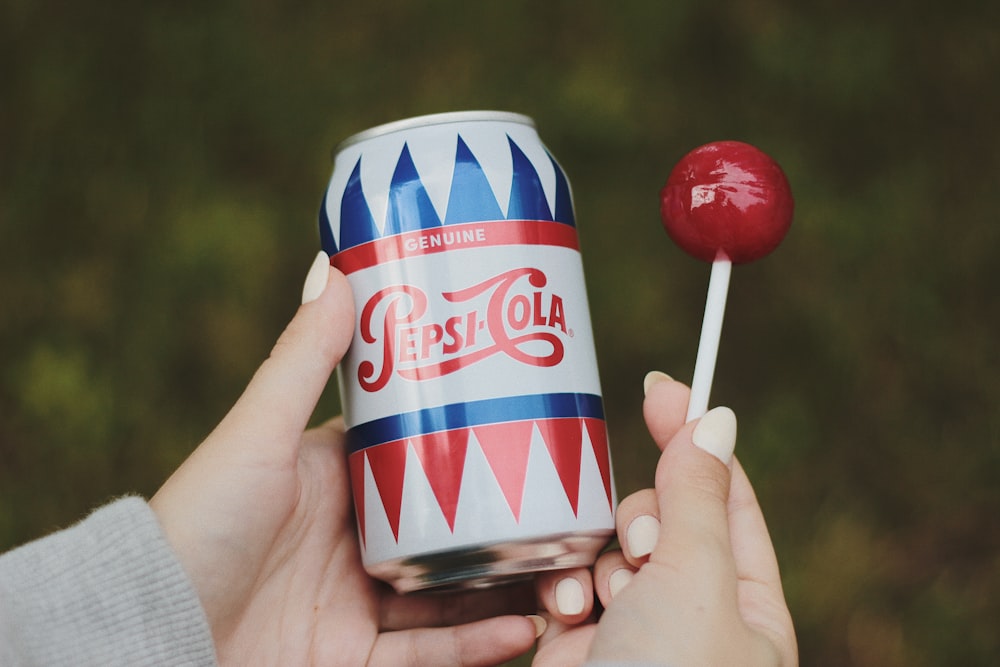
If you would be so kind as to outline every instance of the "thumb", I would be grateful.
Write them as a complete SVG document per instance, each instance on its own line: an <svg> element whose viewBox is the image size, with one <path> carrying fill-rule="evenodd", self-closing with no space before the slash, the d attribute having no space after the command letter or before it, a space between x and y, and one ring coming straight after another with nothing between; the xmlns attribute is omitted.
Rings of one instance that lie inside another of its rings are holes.
<svg viewBox="0 0 1000 667"><path fill-rule="evenodd" d="M303 290L303 302L236 404L219 426L215 435L224 435L227 440L239 442L243 449L259 442L267 451L275 451L275 443L298 442L333 371L342 358L350 342L354 327L354 305L349 283L340 271L331 267L329 256L321 251L316 257L308 273Z"/></svg>
<svg viewBox="0 0 1000 667"><path fill-rule="evenodd" d="M734 572L727 507L732 474L731 469L737 429L736 417L730 408L718 407L708 412L700 419L685 425L666 446L657 467L655 484L661 522L660 537L650 560L666 561L686 572L693 566L706 584L710 581L721 583L728 572Z"/></svg>

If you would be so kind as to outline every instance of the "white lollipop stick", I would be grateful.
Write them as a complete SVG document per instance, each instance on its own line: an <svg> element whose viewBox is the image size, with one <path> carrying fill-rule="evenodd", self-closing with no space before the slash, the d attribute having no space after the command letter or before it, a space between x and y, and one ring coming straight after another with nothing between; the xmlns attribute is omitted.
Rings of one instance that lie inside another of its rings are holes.
<svg viewBox="0 0 1000 667"><path fill-rule="evenodd" d="M719 257L713 262L710 278L703 322L692 383L690 400L686 420L689 422L704 415L707 411L718 351L726 303L732 263L726 256L720 253Z"/></svg>

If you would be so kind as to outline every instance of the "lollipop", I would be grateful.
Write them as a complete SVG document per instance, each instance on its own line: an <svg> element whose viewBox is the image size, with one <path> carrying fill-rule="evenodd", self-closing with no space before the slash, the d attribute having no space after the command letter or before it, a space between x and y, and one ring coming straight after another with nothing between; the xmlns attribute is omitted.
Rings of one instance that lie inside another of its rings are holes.
<svg viewBox="0 0 1000 667"><path fill-rule="evenodd" d="M712 268L687 417L688 421L702 416L707 409L720 337L732 264L750 262L765 256L778 246L791 224L794 205L788 181L779 165L767 155L751 145L735 141L721 141L700 146L684 156L674 168L661 192L661 218L668 235L686 252L696 258L712 263Z"/></svg>

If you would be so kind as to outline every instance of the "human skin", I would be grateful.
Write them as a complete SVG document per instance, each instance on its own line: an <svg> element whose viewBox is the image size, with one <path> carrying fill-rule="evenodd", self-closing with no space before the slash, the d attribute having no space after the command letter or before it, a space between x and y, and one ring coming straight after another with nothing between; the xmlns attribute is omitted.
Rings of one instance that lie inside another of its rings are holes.
<svg viewBox="0 0 1000 667"><path fill-rule="evenodd" d="M767 529L748 480L733 456L736 419L723 409L684 425L689 389L659 373L647 376L644 415L654 441L663 451L655 474L655 486L623 499L615 518L622 549L602 554L592 571L581 568L539 575L532 585L440 596L400 596L364 573L351 505L343 422L339 417L307 430L317 400L350 342L355 317L349 284L321 252L307 276L302 305L229 414L149 501L201 600L221 664L426 665L494 665L528 651L541 631L535 665L580 665L586 658L682 665L796 665L795 639ZM595 595L606 610L595 623Z"/></svg>
<svg viewBox="0 0 1000 667"><path fill-rule="evenodd" d="M594 589L605 609L597 624L552 628L541 641L535 664L542 666L577 664L586 656L595 661L626 662L690 667L727 665L795 667L798 663L795 633L782 589L777 560L758 501L743 469L733 455L736 437L736 417L727 407L713 409L700 419L684 424L690 389L661 373L651 373L646 377L643 413L652 438L662 452L656 469L654 487L630 495L621 502L616 515L617 533L623 550L604 553L594 568Z"/></svg>
<svg viewBox="0 0 1000 667"><path fill-rule="evenodd" d="M326 383L350 342L354 320L353 301L347 281L321 253L308 274L301 307L232 410L149 501L202 602L222 664L249 665L493 665L523 653L534 644L538 620L527 617L538 609L532 586L499 588L491 591L441 596L400 596L367 576L362 566L350 496L343 421L339 417L310 430L306 427Z"/></svg>

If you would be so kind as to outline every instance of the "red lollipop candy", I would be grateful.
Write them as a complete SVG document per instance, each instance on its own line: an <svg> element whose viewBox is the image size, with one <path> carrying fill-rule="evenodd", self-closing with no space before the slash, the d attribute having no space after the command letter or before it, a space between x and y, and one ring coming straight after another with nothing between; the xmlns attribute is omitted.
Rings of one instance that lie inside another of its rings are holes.
<svg viewBox="0 0 1000 667"><path fill-rule="evenodd" d="M675 166L661 192L661 217L667 233L687 253L701 260L713 262L722 251L735 265L762 258L776 248L787 232L792 220L793 201L788 181L780 166L770 157L752 145L735 141L721 141L704 145L690 152Z"/></svg>
<svg viewBox="0 0 1000 667"><path fill-rule="evenodd" d="M791 223L794 205L788 181L779 165L762 151L748 144L735 141L721 141L704 145L686 154L674 168L661 192L661 218L668 235L688 254L713 264L688 413L688 421L702 416L707 408L717 354L732 263L747 263L765 256L777 247L787 232Z"/></svg>

